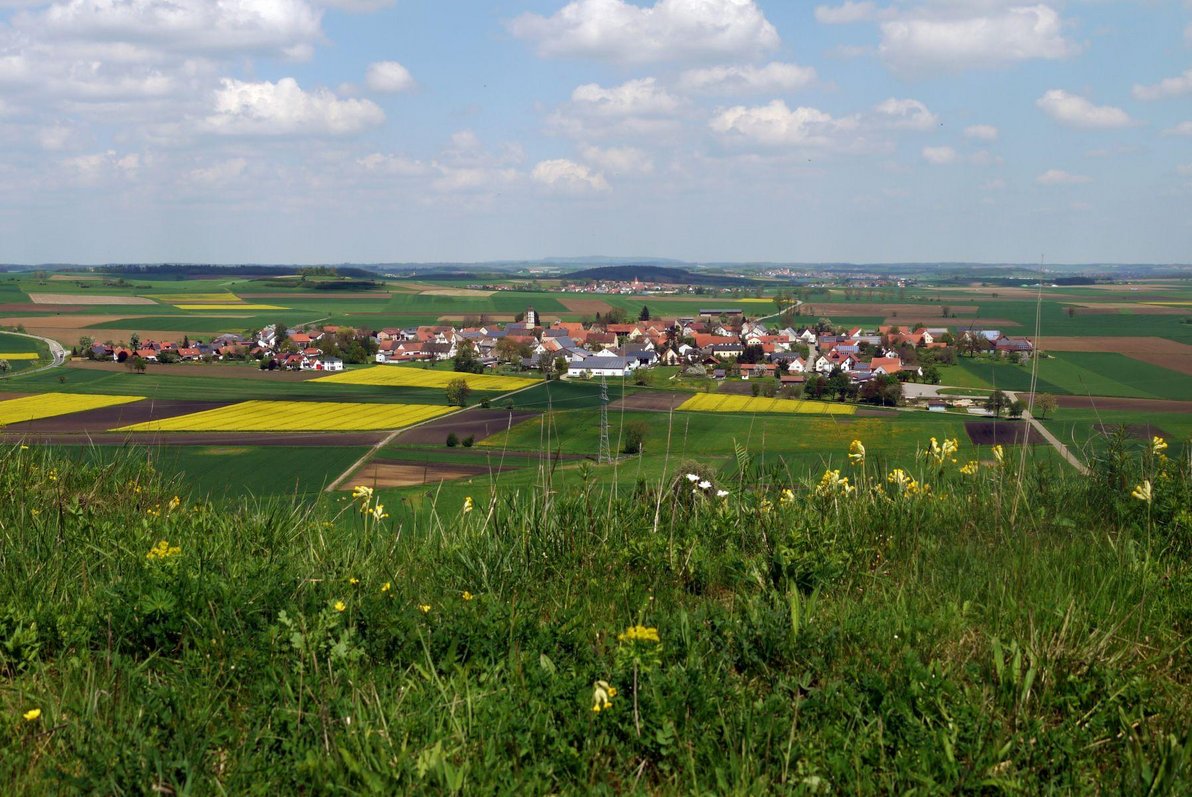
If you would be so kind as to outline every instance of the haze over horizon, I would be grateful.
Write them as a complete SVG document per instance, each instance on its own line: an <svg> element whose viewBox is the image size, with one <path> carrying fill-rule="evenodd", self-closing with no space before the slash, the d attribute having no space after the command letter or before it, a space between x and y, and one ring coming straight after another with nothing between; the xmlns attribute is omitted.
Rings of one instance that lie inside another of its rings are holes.
<svg viewBox="0 0 1192 797"><path fill-rule="evenodd" d="M1054 263L1187 263L1192 238L1192 2L943 0L799 4L760 0L538 0L443 4L405 0L0 0L0 262L385 263L533 260L536 252L630 251L693 262L913 262Z"/></svg>

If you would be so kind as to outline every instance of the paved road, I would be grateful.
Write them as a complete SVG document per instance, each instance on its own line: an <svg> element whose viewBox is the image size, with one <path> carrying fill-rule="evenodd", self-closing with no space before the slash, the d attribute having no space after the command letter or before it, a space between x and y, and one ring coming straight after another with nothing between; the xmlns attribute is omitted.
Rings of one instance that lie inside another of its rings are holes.
<svg viewBox="0 0 1192 797"><path fill-rule="evenodd" d="M1083 475L1089 475L1089 468L1079 459L1037 419L1029 412L1024 409L1022 418L1031 424L1059 453L1067 461ZM1007 391L1006 395L1011 401L1019 399L1015 392Z"/></svg>
<svg viewBox="0 0 1192 797"><path fill-rule="evenodd" d="M32 374L63 365L66 359L67 353L63 346L55 340L40 336L24 333L14 332L6 333L32 339L39 340L47 344L53 359L51 363L36 368L23 371L12 376L23 376Z"/></svg>

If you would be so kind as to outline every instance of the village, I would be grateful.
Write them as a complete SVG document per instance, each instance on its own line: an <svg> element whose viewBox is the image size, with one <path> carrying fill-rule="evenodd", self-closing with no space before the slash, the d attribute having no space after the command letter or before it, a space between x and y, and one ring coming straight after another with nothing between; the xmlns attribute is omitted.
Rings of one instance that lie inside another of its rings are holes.
<svg viewBox="0 0 1192 797"><path fill-rule="evenodd" d="M588 322L544 320L531 306L513 322L429 325L371 330L336 325L281 329L279 324L267 326L251 335L221 334L208 341L131 341L126 345L80 341L80 354L91 359L116 361L140 371L149 363L236 361L256 360L262 370L339 372L348 364L433 364L451 360L461 372L541 372L551 377L582 380L633 377L641 384L648 384L651 368L671 366L671 378L751 381L754 395L821 398L831 394L844 399L879 395L883 404L899 403L901 382L941 383L939 367L955 364L958 356L988 354L1024 361L1035 354L1032 340L988 329L954 331L946 327L882 325L871 329L837 327L824 317L813 324L771 323L748 319L740 308L704 308L691 317L652 318L645 306L638 321L596 319Z"/></svg>

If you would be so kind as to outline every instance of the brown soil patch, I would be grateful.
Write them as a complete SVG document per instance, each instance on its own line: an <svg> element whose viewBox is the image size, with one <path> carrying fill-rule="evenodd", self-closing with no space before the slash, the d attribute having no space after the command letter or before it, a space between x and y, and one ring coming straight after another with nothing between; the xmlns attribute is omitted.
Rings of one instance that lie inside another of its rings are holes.
<svg viewBox="0 0 1192 797"><path fill-rule="evenodd" d="M597 299L583 299L560 296L558 299L569 311L582 314L595 314L596 312L605 313L612 309L612 306L603 300Z"/></svg>
<svg viewBox="0 0 1192 797"><path fill-rule="evenodd" d="M192 341L197 339L208 340L219 333L188 330L149 330L141 328L129 328L92 330L61 326L56 323L63 319L55 318L52 325L40 325L29 322L35 319L23 319L26 330L30 333L60 341L68 349L76 344L81 335L86 334L97 341L127 341L136 333L142 340L179 341L183 336L188 334Z"/></svg>
<svg viewBox="0 0 1192 797"><path fill-rule="evenodd" d="M883 323L887 325L896 325L907 326L921 322L928 327L944 327L957 331L971 328L977 330L1019 327L1022 325L1017 322L1006 319L990 318L954 318L886 317Z"/></svg>
<svg viewBox="0 0 1192 797"><path fill-rule="evenodd" d="M645 391L632 394L610 404L610 409L619 410L668 411L676 408L695 394L660 391Z"/></svg>
<svg viewBox="0 0 1192 797"><path fill-rule="evenodd" d="M487 298L493 295L493 291L461 288L434 288L420 291L418 295L437 296L460 297L472 297Z"/></svg>
<svg viewBox="0 0 1192 797"><path fill-rule="evenodd" d="M49 277L50 281L78 282L83 281L101 281L103 278L95 276L82 276L63 274L54 274Z"/></svg>
<svg viewBox="0 0 1192 797"><path fill-rule="evenodd" d="M239 293L235 294L243 300L274 299L308 300L331 299L362 299L387 300L391 298L391 294L387 292L348 292L326 291L309 291L304 293L286 292Z"/></svg>
<svg viewBox="0 0 1192 797"><path fill-rule="evenodd" d="M925 304L873 303L845 302L841 303L817 302L812 301L800 308L803 316L879 316L886 317L896 315L905 323L919 321L932 326L947 326L950 319L943 318L942 313L943 307L948 307L951 313L964 314L976 314L979 310L978 305L961 305L942 301L938 303Z"/></svg>
<svg viewBox="0 0 1192 797"><path fill-rule="evenodd" d="M1123 313L1137 315L1184 315L1188 314L1188 308L1170 307L1129 302L1106 302L1074 305L1075 315L1117 315Z"/></svg>
<svg viewBox="0 0 1192 797"><path fill-rule="evenodd" d="M145 399L124 404L7 425L4 429L19 433L28 432L78 433L97 432L107 432L117 427L178 416L226 406L231 402L172 401Z"/></svg>
<svg viewBox="0 0 1192 797"><path fill-rule="evenodd" d="M487 323L500 322L510 322L514 321L515 316L511 314L474 313L476 314L468 314L467 317L476 318L483 317ZM446 315L438 317L438 321L445 323L461 323L465 317L464 315Z"/></svg>
<svg viewBox="0 0 1192 797"><path fill-rule="evenodd" d="M82 329L92 325L122 320L123 316L113 315L106 315L83 314L79 315L59 316L47 317L49 316L0 318L0 326L16 326L22 324L27 328L34 328L51 327L57 329ZM38 312L43 308L37 308ZM26 305L26 309L31 309Z"/></svg>
<svg viewBox="0 0 1192 797"><path fill-rule="evenodd" d="M161 364L147 363L147 373L167 373L171 376L190 377L206 379L211 378L255 379L270 382L300 382L328 375L319 371L262 371L254 364L250 366L225 363L188 363ZM117 372L128 372L125 364L106 361L70 360L67 366L78 369Z"/></svg>
<svg viewBox="0 0 1192 797"><path fill-rule="evenodd" d="M1192 401L1145 399L1139 398L1072 396L1059 395L1055 397L1060 409L1094 409L1104 411L1128 411L1185 413L1192 414ZM1029 393L1022 393L1023 398Z"/></svg>
<svg viewBox="0 0 1192 797"><path fill-rule="evenodd" d="M0 430L0 441L7 443L20 442L31 445L93 445L198 446L296 446L307 447L352 446L366 447L375 445L385 438L386 433L264 433L223 432L173 433L120 433L13 431Z"/></svg>
<svg viewBox="0 0 1192 797"><path fill-rule="evenodd" d="M976 445L988 446L997 444L1006 445L1015 445L1020 444L1024 441L1030 445L1046 444L1046 440L1030 424L1020 421L969 421L965 423L966 431L972 443Z"/></svg>
<svg viewBox="0 0 1192 797"><path fill-rule="evenodd" d="M477 442L504 431L521 422L537 416L539 413L527 411L487 410L480 408L472 408L465 411L446 416L428 423L399 433L395 439L396 443L404 445L429 445L442 446L445 442L447 435L454 432L461 441L470 436Z"/></svg>
<svg viewBox="0 0 1192 797"><path fill-rule="evenodd" d="M1113 352L1120 353L1137 360L1186 374L1192 375L1192 345L1157 337L1045 337L1042 342L1042 350L1056 352Z"/></svg>
<svg viewBox="0 0 1192 797"><path fill-rule="evenodd" d="M132 296L119 296L88 294L27 293L28 297L33 303L41 305L48 304L77 305L158 305L158 303L148 298Z"/></svg>
<svg viewBox="0 0 1192 797"><path fill-rule="evenodd" d="M460 465L441 463L424 463L373 461L365 466L340 487L344 490L351 490L358 486L365 486L377 488L391 488L433 484L454 480L490 474L497 475L501 468L490 470L487 466Z"/></svg>

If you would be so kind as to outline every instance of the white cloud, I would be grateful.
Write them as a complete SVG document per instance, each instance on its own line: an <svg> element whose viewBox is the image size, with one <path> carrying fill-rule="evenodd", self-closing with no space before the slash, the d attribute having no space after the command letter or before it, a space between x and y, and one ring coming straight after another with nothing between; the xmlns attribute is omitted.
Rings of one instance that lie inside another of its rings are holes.
<svg viewBox="0 0 1192 797"><path fill-rule="evenodd" d="M365 83L374 92L393 93L404 92L412 89L416 86L416 82L406 67L395 61L383 61L370 64L366 72Z"/></svg>
<svg viewBox="0 0 1192 797"><path fill-rule="evenodd" d="M654 170L654 162L647 153L640 149L632 147L615 147L605 148L589 145L580 147L580 152L583 159L599 168L614 174L651 174Z"/></svg>
<svg viewBox="0 0 1192 797"><path fill-rule="evenodd" d="M341 100L326 88L305 92L293 78L284 78L276 82L248 82L225 78L216 94L214 112L205 119L205 129L218 134L235 135L338 135L351 134L381 124L385 118L383 111L370 100L351 99Z"/></svg>
<svg viewBox="0 0 1192 797"><path fill-rule="evenodd" d="M804 88L814 82L817 76L815 69L791 63L772 62L762 67L748 65L740 66L717 66L684 71L679 77L678 86L681 90L711 94L725 94L738 95L748 93L764 93L793 91Z"/></svg>
<svg viewBox="0 0 1192 797"><path fill-rule="evenodd" d="M902 99L890 98L875 106L874 110L883 123L892 128L924 131L936 127L939 122L938 117L927 108L922 102L912 99Z"/></svg>
<svg viewBox="0 0 1192 797"><path fill-rule="evenodd" d="M1177 174L1184 177L1192 177L1192 162L1187 164L1183 164L1177 165L1176 170Z"/></svg>
<svg viewBox="0 0 1192 797"><path fill-rule="evenodd" d="M396 0L316 0L317 3L324 6L337 8L346 11L356 13L366 13L375 11L393 5Z"/></svg>
<svg viewBox="0 0 1192 797"><path fill-rule="evenodd" d="M625 116L666 114L675 111L679 105L678 100L663 89L658 87L655 78L635 79L611 88L606 88L594 83L578 86L572 93L572 101L576 106L584 108L587 113L603 116Z"/></svg>
<svg viewBox="0 0 1192 797"><path fill-rule="evenodd" d="M190 171L188 176L190 181L196 183L207 186L222 185L235 180L244 174L249 162L243 157L230 159Z"/></svg>
<svg viewBox="0 0 1192 797"><path fill-rule="evenodd" d="M1181 122L1170 128L1165 129L1162 131L1163 135L1192 136L1192 120Z"/></svg>
<svg viewBox="0 0 1192 797"><path fill-rule="evenodd" d="M999 134L998 128L994 126L985 124L967 126L964 131L965 136L972 139L987 141L993 141L997 139Z"/></svg>
<svg viewBox="0 0 1192 797"><path fill-rule="evenodd" d="M931 164L938 165L947 165L953 163L957 160L957 153L952 147L946 146L938 147L924 147L922 150L922 157Z"/></svg>
<svg viewBox="0 0 1192 797"><path fill-rule="evenodd" d="M50 6L35 22L48 36L89 41L127 42L137 46L162 49L174 53L182 51L212 53L230 50L281 54L293 57L309 56L313 44L321 35L321 13L304 0L65 0Z"/></svg>
<svg viewBox="0 0 1192 797"><path fill-rule="evenodd" d="M1080 48L1063 37L1063 19L1048 5L1021 6L989 9L987 13L980 13L981 6L966 16L964 4L956 4L952 8L942 7L948 15L933 7L917 8L881 24L882 37L879 52L884 61L896 70L909 72L954 71L968 68L989 67L1025 60L1066 58L1078 52Z"/></svg>
<svg viewBox="0 0 1192 797"><path fill-rule="evenodd" d="M95 185L106 177L116 177L124 179L131 179L136 177L141 165L141 159L138 154L132 153L121 155L114 150L108 150L103 152L69 158L60 163L70 178L84 185Z"/></svg>
<svg viewBox="0 0 1192 797"><path fill-rule="evenodd" d="M531 173L531 180L554 192L574 194L609 191L610 187L603 175L593 171L588 167L566 159L553 159L537 163Z"/></svg>
<svg viewBox="0 0 1192 797"><path fill-rule="evenodd" d="M737 106L720 111L709 123L713 130L731 140L774 146L795 146L828 147L841 143L841 135L855 128L855 119L838 120L815 108L801 107L792 110L781 100L775 100L767 105L751 107Z"/></svg>
<svg viewBox="0 0 1192 797"><path fill-rule="evenodd" d="M536 42L538 54L545 57L586 57L628 64L722 57L750 57L777 47L780 42L779 35L753 0L658 0L651 6L643 7L620 0L574 0L549 17L526 12L508 24L514 36Z"/></svg>
<svg viewBox="0 0 1192 797"><path fill-rule="evenodd" d="M1070 173L1059 169L1050 169L1036 177L1036 182L1041 185L1053 186L1062 185L1073 185L1086 184L1091 182L1093 179L1087 176Z"/></svg>
<svg viewBox="0 0 1192 797"><path fill-rule="evenodd" d="M1119 108L1108 106L1095 106L1087 99L1058 89L1047 91L1035 104L1054 120L1066 125L1079 128L1094 129L1121 128L1131 126L1133 122L1127 113Z"/></svg>
<svg viewBox="0 0 1192 797"><path fill-rule="evenodd" d="M1170 98L1192 93L1192 69L1188 69L1181 75L1164 79L1157 84L1149 86L1134 84L1132 92L1135 99L1147 101Z"/></svg>
<svg viewBox="0 0 1192 797"><path fill-rule="evenodd" d="M375 153L357 159L356 163L367 172L392 176L409 177L425 175L430 171L429 167L420 161L397 155Z"/></svg>
<svg viewBox="0 0 1192 797"><path fill-rule="evenodd" d="M838 6L817 6L814 12L816 20L823 24L848 24L875 20L889 12L879 10L874 2L855 2L849 0Z"/></svg>

